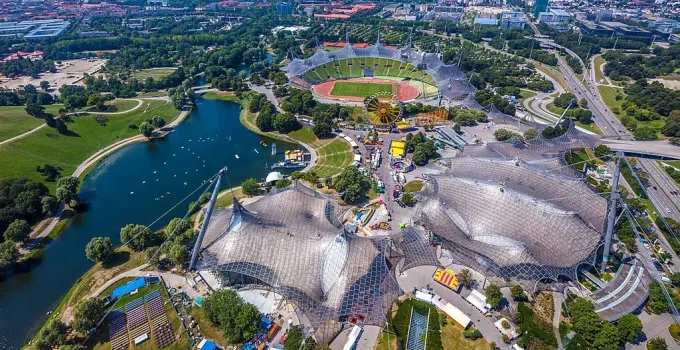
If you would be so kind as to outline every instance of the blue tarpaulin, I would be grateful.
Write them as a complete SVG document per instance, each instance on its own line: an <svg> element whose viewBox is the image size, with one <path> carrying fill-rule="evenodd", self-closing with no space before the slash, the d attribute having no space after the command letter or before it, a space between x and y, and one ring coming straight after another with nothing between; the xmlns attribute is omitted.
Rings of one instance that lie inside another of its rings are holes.
<svg viewBox="0 0 680 350"><path fill-rule="evenodd" d="M128 294L136 289L146 286L146 282L144 277L140 277L121 286L116 288L112 291L112 298L115 299Z"/></svg>
<svg viewBox="0 0 680 350"><path fill-rule="evenodd" d="M271 328L272 324L272 321L269 319L265 317L262 317L261 320L260 324L260 328L265 329L263 330L267 331Z"/></svg>
<svg viewBox="0 0 680 350"><path fill-rule="evenodd" d="M203 305L203 299L200 297L196 297L194 300L195 304L199 307L202 307Z"/></svg>
<svg viewBox="0 0 680 350"><path fill-rule="evenodd" d="M242 346L242 350L254 350L256 349L256 345L253 343L247 343Z"/></svg>
<svg viewBox="0 0 680 350"><path fill-rule="evenodd" d="M199 345L199 349L202 350L213 350L217 349L217 347L215 343L211 341L207 340L203 341Z"/></svg>

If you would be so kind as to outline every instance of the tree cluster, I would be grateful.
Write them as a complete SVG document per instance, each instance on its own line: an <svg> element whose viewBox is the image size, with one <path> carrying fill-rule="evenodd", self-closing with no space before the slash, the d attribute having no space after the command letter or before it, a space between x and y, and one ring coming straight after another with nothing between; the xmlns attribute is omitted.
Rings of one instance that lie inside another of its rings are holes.
<svg viewBox="0 0 680 350"><path fill-rule="evenodd" d="M620 51L609 50L601 56L608 61L603 72L614 80L623 80L627 77L636 80L647 78L654 78L665 75L670 75L674 73L676 69L680 68L680 63L677 59L680 55L680 45L676 44L666 49L659 47L654 48L654 56L647 56L636 54L625 54Z"/></svg>
<svg viewBox="0 0 680 350"><path fill-rule="evenodd" d="M213 293L204 300L204 309L207 317L213 324L223 331L225 337L232 343L240 343L248 340L254 337L257 333L260 320L260 316L256 307L243 301L239 295L233 290L221 290Z"/></svg>
<svg viewBox="0 0 680 350"><path fill-rule="evenodd" d="M574 332L583 339L586 343L595 348L600 349L618 349L625 344L636 339L642 330L642 324L637 316L631 314L622 316L615 324L602 319L595 311L591 301L583 298L576 298L573 302L569 303L568 310Z"/></svg>
<svg viewBox="0 0 680 350"><path fill-rule="evenodd" d="M421 131L415 134L409 133L406 136L405 152L412 152L411 160L417 165L425 165L429 159L433 158L436 154L436 147L433 141L425 137Z"/></svg>
<svg viewBox="0 0 680 350"><path fill-rule="evenodd" d="M494 136L497 141L505 141L514 138L516 138L522 141L524 140L523 136L514 132L510 131L506 129L496 129L498 130L494 131Z"/></svg>
<svg viewBox="0 0 680 350"><path fill-rule="evenodd" d="M483 106L488 106L492 104L500 111L505 114L509 115L514 116L516 109L514 105L500 96L488 90L478 90L475 95L475 99Z"/></svg>
<svg viewBox="0 0 680 350"><path fill-rule="evenodd" d="M365 176L355 167L351 166L344 169L333 181L333 185L341 194L344 201L348 203L356 203L366 198L371 186L370 180Z"/></svg>

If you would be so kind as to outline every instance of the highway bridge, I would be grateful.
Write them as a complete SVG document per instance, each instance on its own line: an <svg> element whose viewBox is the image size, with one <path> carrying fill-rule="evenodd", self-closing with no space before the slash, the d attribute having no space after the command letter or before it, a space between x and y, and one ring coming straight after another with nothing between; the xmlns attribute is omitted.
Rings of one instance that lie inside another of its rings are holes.
<svg viewBox="0 0 680 350"><path fill-rule="evenodd" d="M604 139L599 142L609 147L614 151L623 151L627 156L660 159L680 159L680 147L672 144L666 140L648 141L616 140L614 139Z"/></svg>

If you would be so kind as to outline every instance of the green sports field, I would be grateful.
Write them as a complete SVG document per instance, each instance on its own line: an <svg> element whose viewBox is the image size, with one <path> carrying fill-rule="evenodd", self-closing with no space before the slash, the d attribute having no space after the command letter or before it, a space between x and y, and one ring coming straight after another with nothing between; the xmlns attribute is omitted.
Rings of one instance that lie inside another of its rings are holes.
<svg viewBox="0 0 680 350"><path fill-rule="evenodd" d="M392 85L390 84L362 83L352 82L335 82L335 83L331 92L331 95L338 96L342 96L365 97L370 96L376 93L385 92L392 93Z"/></svg>

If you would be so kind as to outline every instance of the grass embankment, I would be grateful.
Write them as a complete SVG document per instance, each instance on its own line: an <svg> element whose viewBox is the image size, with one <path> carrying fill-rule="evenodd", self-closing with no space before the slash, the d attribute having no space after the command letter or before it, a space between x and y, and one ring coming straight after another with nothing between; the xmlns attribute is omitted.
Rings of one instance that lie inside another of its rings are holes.
<svg viewBox="0 0 680 350"><path fill-rule="evenodd" d="M443 350L457 350L461 349L468 350L485 350L489 349L489 343L483 338L475 340L468 339L464 337L463 330L451 319L447 319L446 324L441 329L441 341ZM445 315L440 313L439 317L448 317Z"/></svg>
<svg viewBox="0 0 680 350"><path fill-rule="evenodd" d="M309 151L317 154L317 163L309 170L316 172L318 176L322 177L331 176L338 174L353 161L353 153L349 144L343 140L337 139L320 139L314 135L310 129L304 128L291 132L286 136L273 132L263 132L255 125L257 114L249 111L250 98L251 94L245 93L243 98L239 99L232 93L224 92L209 92L203 95L203 99L219 100L237 102L242 105L240 116L240 121L245 127L254 132L264 136L287 142L301 142L313 148Z"/></svg>
<svg viewBox="0 0 680 350"><path fill-rule="evenodd" d="M595 75L595 79L597 83L605 83L607 82L603 72L601 68L603 63L607 62L606 61L602 56L597 56L594 60L594 67L591 68L594 69Z"/></svg>
<svg viewBox="0 0 680 350"><path fill-rule="evenodd" d="M136 78L141 81L149 77L153 78L156 81L160 80L173 73L178 68L172 67L164 67L160 68L147 69L134 72L134 73L130 76Z"/></svg>
<svg viewBox="0 0 680 350"><path fill-rule="evenodd" d="M625 111L623 110L622 105L625 100L626 96L622 89L613 88L608 86L598 86L598 90L603 101L609 110L612 111L616 118L620 120L625 115ZM664 120L642 121L636 120L638 128L646 126L659 130L658 135L659 140L660 139L668 138L659 132L665 123ZM620 100L615 99L617 95L621 95ZM619 113L615 113L614 111L619 111Z"/></svg>
<svg viewBox="0 0 680 350"><path fill-rule="evenodd" d="M570 92L570 90L567 85L565 81L555 72L550 68L538 63L535 64L536 69L540 71L551 78L559 84L566 92Z"/></svg>
<svg viewBox="0 0 680 350"><path fill-rule="evenodd" d="M524 101L529 98L532 97L536 96L536 93L532 91L522 90L520 92L520 97L518 100L519 104L522 105L523 105Z"/></svg>
<svg viewBox="0 0 680 350"><path fill-rule="evenodd" d="M13 142L0 146L0 178L19 177L25 177L37 181L43 181L43 176L35 171L36 167L48 164L61 168L62 175L69 175L87 158L98 151L116 142L139 134L139 129L130 127L131 124L138 125L155 115L163 116L168 123L175 119L179 113L169 102L155 101L144 101L144 105L137 109L128 113L107 116L101 125L93 115L74 117L66 123L69 130L66 135L61 135L52 128L45 128ZM55 190L55 182L45 183L51 190Z"/></svg>
<svg viewBox="0 0 680 350"><path fill-rule="evenodd" d="M370 96L377 93L392 93L392 85L388 84L374 84L347 82L337 81L333 86L331 93L331 95L338 96L344 96L365 97Z"/></svg>
<svg viewBox="0 0 680 350"><path fill-rule="evenodd" d="M25 112L25 106L2 106L0 109L0 141L3 141L29 131L45 123L43 119L32 117ZM61 104L54 104L52 105L45 105L45 112L50 113L54 115L58 115L58 110L64 106Z"/></svg>
<svg viewBox="0 0 680 350"><path fill-rule="evenodd" d="M580 122L580 121L574 119L574 124L579 127L589 131L596 134L602 134L602 130L600 130L594 122L589 124L585 124ZM552 102L545 106L547 110L559 116L564 112L564 109L555 105L554 102Z"/></svg>
<svg viewBox="0 0 680 350"><path fill-rule="evenodd" d="M215 204L215 208L225 208L233 205L233 201L234 195L238 199L244 198L245 196L242 191L240 187L233 190L233 196L231 189L226 189L219 193L219 196Z"/></svg>

